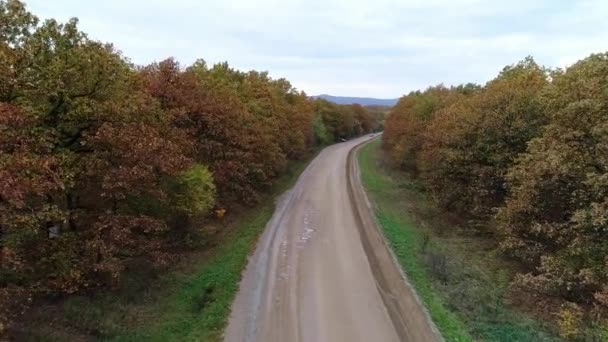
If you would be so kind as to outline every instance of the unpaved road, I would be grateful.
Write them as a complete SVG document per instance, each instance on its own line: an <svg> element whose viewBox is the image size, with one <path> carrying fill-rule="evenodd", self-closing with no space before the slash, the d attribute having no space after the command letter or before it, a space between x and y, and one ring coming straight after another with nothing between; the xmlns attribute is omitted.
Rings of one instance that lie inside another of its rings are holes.
<svg viewBox="0 0 608 342"><path fill-rule="evenodd" d="M369 138L365 137L327 147L314 159L293 188L280 198L275 212L249 262L232 308L232 312L225 336L227 342L240 342L405 341L432 341L441 339L411 290L406 284L371 221L367 206L361 211L361 197L354 201L353 196L360 196L353 189L359 185L355 167L348 162L349 153L355 146ZM347 177L347 170L356 175Z"/></svg>

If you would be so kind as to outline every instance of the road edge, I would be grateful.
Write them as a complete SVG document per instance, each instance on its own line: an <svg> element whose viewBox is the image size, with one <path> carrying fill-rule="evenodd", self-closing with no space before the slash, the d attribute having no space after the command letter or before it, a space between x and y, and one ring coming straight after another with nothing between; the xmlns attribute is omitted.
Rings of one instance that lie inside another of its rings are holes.
<svg viewBox="0 0 608 342"><path fill-rule="evenodd" d="M359 149L365 144L376 139L369 139L353 147L348 153L346 172L349 198L351 202L362 244L375 279L376 285L400 340L405 341L444 341L444 340L424 305L402 269L381 230L360 179L359 167L356 157Z"/></svg>

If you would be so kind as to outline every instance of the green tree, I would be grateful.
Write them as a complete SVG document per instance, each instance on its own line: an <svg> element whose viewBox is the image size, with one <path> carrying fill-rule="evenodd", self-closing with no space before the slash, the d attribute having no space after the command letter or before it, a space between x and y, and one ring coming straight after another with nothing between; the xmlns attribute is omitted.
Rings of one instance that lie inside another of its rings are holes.
<svg viewBox="0 0 608 342"><path fill-rule="evenodd" d="M313 124L313 129L315 142L321 146L325 145L330 144L333 139L332 138L326 128L321 116L317 114L314 119Z"/></svg>

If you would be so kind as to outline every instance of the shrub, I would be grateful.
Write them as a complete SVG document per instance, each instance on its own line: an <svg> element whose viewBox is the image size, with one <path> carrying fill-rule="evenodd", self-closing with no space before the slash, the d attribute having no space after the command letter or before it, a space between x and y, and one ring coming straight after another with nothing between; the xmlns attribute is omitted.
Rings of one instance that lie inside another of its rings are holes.
<svg viewBox="0 0 608 342"><path fill-rule="evenodd" d="M169 202L179 210L191 216L198 216L207 214L213 206L215 202L215 186L213 183L212 173L203 165L198 164L191 167L179 175L174 183L173 194L173 199Z"/></svg>
<svg viewBox="0 0 608 342"><path fill-rule="evenodd" d="M558 323L560 336L567 339L572 339L580 336L582 332L583 320L584 313L580 307L573 303L566 303L562 308L559 313L559 318Z"/></svg>

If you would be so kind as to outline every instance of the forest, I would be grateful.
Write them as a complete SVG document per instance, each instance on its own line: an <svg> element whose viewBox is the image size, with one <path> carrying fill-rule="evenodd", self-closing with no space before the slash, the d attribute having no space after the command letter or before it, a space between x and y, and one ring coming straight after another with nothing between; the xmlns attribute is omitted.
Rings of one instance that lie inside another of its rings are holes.
<svg viewBox="0 0 608 342"><path fill-rule="evenodd" d="M52 19L41 21L18 0L0 0L0 333L38 297L63 295L109 287L119 281L128 260L139 258L160 266L170 263L173 251L190 247L201 237L197 228L209 221L231 214L231 209L254 204L291 162L304 158L319 147L378 129L380 115L359 105L338 105L322 100L313 100L283 79L271 78L267 72L238 70L225 63L209 65L202 59L186 66L171 58L145 66L135 65L113 45L91 39L79 29L77 18L62 23Z"/></svg>
<svg viewBox="0 0 608 342"><path fill-rule="evenodd" d="M578 322L605 322L608 308L608 53L592 55L564 69L549 69L538 64L530 57L506 67L493 79L482 86L473 84L448 87L441 85L404 95L386 118L382 145L392 164L410 175L422 185L440 207L463 218L471 234L486 237L494 242L499 253L518 264L518 271L511 284L512 288L534 294L538 298L556 298L562 303L557 318L564 337L575 337Z"/></svg>

